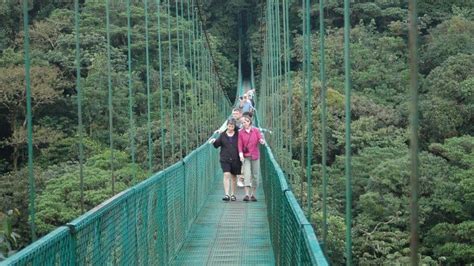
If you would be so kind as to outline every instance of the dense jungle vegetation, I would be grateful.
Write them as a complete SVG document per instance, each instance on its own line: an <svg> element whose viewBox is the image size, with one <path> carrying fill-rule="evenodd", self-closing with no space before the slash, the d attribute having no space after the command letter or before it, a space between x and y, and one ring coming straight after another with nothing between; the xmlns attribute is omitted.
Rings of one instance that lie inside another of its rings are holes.
<svg viewBox="0 0 474 266"><path fill-rule="evenodd" d="M351 3L352 114L353 234L354 262L359 265L404 264L409 260L409 204L408 97L407 1L359 0ZM474 5L472 1L456 0L449 1L421 0L419 4L420 154L420 234L422 263L434 265L464 265L474 263L474 70ZM75 49L73 1L33 0L30 11L31 73L33 96L35 174L38 234L42 235L80 215L77 116L74 57ZM17 0L0 1L0 221L0 258L31 243L28 221L28 187L25 110L22 11ZM81 1L81 55L85 141L85 209L90 209L111 196L109 165L110 157L107 100L105 6L101 1ZM116 192L122 190L147 177L146 75L143 1L133 1L132 53L133 59L134 114L136 119L137 168L130 161L127 76L127 23L123 5L114 5L111 20L111 48L113 89ZM342 0L331 0L326 2L326 54L328 101L329 230L327 247L329 260L336 265L344 264L344 114L343 25ZM204 1L200 3L203 14L203 27L207 30L224 88L233 102L237 79L239 25L243 27L244 77L249 78L249 50L254 54L257 96L264 30L264 1L252 0ZM294 117L300 117L305 96L302 84L302 14L300 1L290 1L290 32ZM321 234L321 146L319 133L314 133L313 187L316 192L312 222L319 238ZM312 1L311 19L314 103L319 102L319 4ZM170 139L164 140L167 156L160 158L161 135L157 133L153 135L154 171L177 160L186 152L179 149L170 149ZM214 121L208 121L201 130L187 130L183 139L174 139L177 146L188 140L190 149L197 147L215 128ZM293 187L303 203L306 198L304 172L301 155L295 151L291 160L298 170L292 175ZM169 116L160 122L158 103L152 106L152 132L158 132L162 126L175 136L182 127L170 128ZM150 16L150 40L156 40L158 31L167 41L167 10L160 14L162 28L157 26L157 16ZM299 151L306 143L305 120L294 119L294 150ZM191 93L187 94L189 106L173 111L176 125L185 124L183 115L198 105ZM185 84L199 82L205 91L213 89L205 81L194 81L187 69L180 69L173 78ZM168 57L164 57L164 98L169 103L171 96ZM158 64L153 58L151 65L152 97L157 100ZM197 117L207 117L219 108L210 99L203 99L207 109L200 108ZM320 108L313 104L314 132L320 132ZM154 59L157 54L157 42L150 42L150 54ZM172 31L176 30L176 20L172 12ZM138 169L135 178L131 178L133 169ZM176 46L176 37L170 45Z"/></svg>

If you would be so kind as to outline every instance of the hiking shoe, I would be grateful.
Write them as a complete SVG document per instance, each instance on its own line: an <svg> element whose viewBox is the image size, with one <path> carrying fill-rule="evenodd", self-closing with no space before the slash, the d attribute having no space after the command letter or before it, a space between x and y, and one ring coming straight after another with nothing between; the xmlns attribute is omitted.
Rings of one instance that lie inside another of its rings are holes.
<svg viewBox="0 0 474 266"><path fill-rule="evenodd" d="M222 199L224 201L229 201L230 199L229 195L225 195Z"/></svg>
<svg viewBox="0 0 474 266"><path fill-rule="evenodd" d="M230 198L231 201L236 201L236 196L234 195L233 194Z"/></svg>
<svg viewBox="0 0 474 266"><path fill-rule="evenodd" d="M249 196L247 195L243 198L243 202L244 201L248 202L249 200Z"/></svg>
<svg viewBox="0 0 474 266"><path fill-rule="evenodd" d="M253 194L250 198L251 201L256 202L257 200L255 196Z"/></svg>

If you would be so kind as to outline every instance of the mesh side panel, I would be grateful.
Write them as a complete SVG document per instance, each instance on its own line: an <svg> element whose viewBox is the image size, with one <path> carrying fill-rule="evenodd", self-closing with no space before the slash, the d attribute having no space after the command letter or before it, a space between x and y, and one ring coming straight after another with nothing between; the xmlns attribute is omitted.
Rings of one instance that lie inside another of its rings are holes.
<svg viewBox="0 0 474 266"><path fill-rule="evenodd" d="M285 244L282 248L281 256L282 264L287 265L296 262L301 263L301 233L299 221L297 219L294 214L292 214L292 207L289 202L285 200L283 203L283 208L286 214L283 220L282 238L285 239Z"/></svg>
<svg viewBox="0 0 474 266"><path fill-rule="evenodd" d="M261 167L262 173L263 185L265 192L266 196L266 200L268 211L268 218L270 226L270 231L273 245L276 256L277 264L281 265L280 264L280 257L279 251L283 248L281 247L282 241L282 223L284 216L286 212L283 208L283 203L282 190L287 188L282 188L280 183L278 180L278 174L276 170L273 166L271 154L262 149Z"/></svg>
<svg viewBox="0 0 474 266"><path fill-rule="evenodd" d="M166 217L167 203L163 202L166 198L165 183L166 185L166 172L160 172L156 177L149 182L135 188L134 216L135 218L134 230L137 237L135 238L136 246L136 260L131 264L138 265L147 265L154 262L158 262L162 263L166 262L167 256L167 246L163 244L167 240L168 234L166 230Z"/></svg>
<svg viewBox="0 0 474 266"><path fill-rule="evenodd" d="M3 262L6 265L44 265L48 266L53 265L70 265L71 251L71 247L72 243L69 228L62 226L27 247L14 255L7 260Z"/></svg>
<svg viewBox="0 0 474 266"><path fill-rule="evenodd" d="M197 187L198 177L197 173L198 163L198 157L191 155L184 159L185 169L185 186L186 194L185 192L186 202L186 209L185 215L187 219L186 229L189 229L193 221L190 217L195 217L197 214Z"/></svg>
<svg viewBox="0 0 474 266"><path fill-rule="evenodd" d="M270 148L266 147L261 149L262 159L262 176L268 210L268 218L270 225L271 237L277 265L327 265L327 262L321 250L317 239L311 226L305 217L295 197L288 187L284 174L271 153Z"/></svg>
<svg viewBox="0 0 474 266"><path fill-rule="evenodd" d="M114 196L70 223L66 226L60 227L2 263L10 265L158 265L168 264L174 257L183 244L190 228L211 189L209 185L214 182L217 174L221 175L220 170L216 165L218 155L217 150L206 144L195 150L183 160L160 172L133 187Z"/></svg>
<svg viewBox="0 0 474 266"><path fill-rule="evenodd" d="M85 264L92 264L96 265L103 264L121 264L128 258L124 247L129 245L129 239L126 231L130 230L129 225L129 219L134 219L133 215L122 206L128 205L127 202L133 200L133 190L127 190L113 197L69 224L72 228L76 229L72 233L73 239L75 246L75 263L80 265Z"/></svg>
<svg viewBox="0 0 474 266"><path fill-rule="evenodd" d="M185 226L184 221L184 174L184 167L180 167L174 169L170 171L165 174L167 194L167 204L168 206L167 211L167 215L168 243L167 241L170 254L175 254L178 250L180 246L184 239L185 234L184 230Z"/></svg>

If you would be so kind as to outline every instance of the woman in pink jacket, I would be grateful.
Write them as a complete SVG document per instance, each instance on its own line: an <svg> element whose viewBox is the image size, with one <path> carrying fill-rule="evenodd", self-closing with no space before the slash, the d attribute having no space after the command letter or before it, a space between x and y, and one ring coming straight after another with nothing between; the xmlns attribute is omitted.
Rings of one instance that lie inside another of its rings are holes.
<svg viewBox="0 0 474 266"><path fill-rule="evenodd" d="M259 129L252 126L252 119L248 116L243 116L242 121L243 128L239 130L238 139L238 145L239 157L243 164L243 170L245 189L246 194L242 201L257 201L255 196L259 178L260 172L260 165L259 158L260 156L258 144L265 145L265 142Z"/></svg>

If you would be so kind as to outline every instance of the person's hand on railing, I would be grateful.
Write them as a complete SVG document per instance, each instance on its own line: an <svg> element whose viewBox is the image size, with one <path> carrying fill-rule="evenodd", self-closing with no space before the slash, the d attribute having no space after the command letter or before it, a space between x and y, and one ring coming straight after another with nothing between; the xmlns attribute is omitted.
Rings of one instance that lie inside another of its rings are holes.
<svg viewBox="0 0 474 266"><path fill-rule="evenodd" d="M264 139L262 137L259 142L261 143L259 144L266 145L266 143Z"/></svg>
<svg viewBox="0 0 474 266"><path fill-rule="evenodd" d="M208 142L209 144L213 144L216 140L216 138L210 138Z"/></svg>

